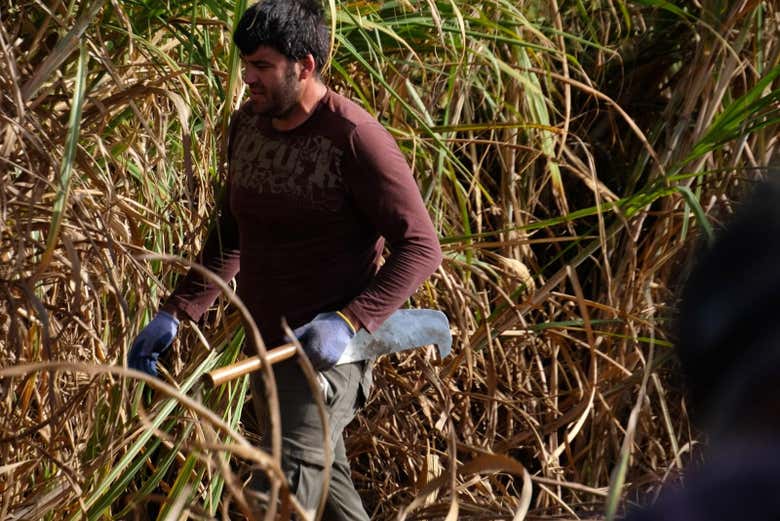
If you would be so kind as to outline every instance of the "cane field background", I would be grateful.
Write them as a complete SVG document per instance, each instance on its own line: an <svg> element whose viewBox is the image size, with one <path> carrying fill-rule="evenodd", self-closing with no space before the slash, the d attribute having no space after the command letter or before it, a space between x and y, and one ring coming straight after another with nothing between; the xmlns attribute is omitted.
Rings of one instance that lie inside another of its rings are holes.
<svg viewBox="0 0 780 521"><path fill-rule="evenodd" d="M455 340L453 354L440 361L431 347L377 361L372 396L346 434L354 480L373 519L613 519L634 503L653 501L662 484L684 481L684 466L700 457L702 438L690 423L674 353L674 319L679 291L697 251L711 241L745 193L777 160L780 101L780 10L774 1L672 0L457 0L329 1L324 4L334 31L326 81L373 113L390 129L407 157L441 238L445 261L408 305L441 309L450 316ZM246 4L217 0L0 0L0 520L237 519L250 514L242 483L252 468L267 475L280 504L263 514L268 519L295 511L279 478L277 453L257 450L246 378L210 391L199 380L204 371L237 359L244 334L255 334L228 286L203 323L184 325L157 382L124 368L128 348L200 248L225 175L224 148L228 119L245 94L230 31Z"/></svg>

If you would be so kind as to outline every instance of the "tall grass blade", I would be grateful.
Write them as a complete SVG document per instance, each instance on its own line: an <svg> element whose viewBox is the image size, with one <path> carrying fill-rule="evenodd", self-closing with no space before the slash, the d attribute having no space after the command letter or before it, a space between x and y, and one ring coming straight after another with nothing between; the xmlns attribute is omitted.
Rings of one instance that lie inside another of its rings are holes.
<svg viewBox="0 0 780 521"><path fill-rule="evenodd" d="M67 207L71 184L71 179L79 141L81 128L81 117L85 94L87 89L87 68L89 56L86 46L81 44L76 73L74 79L70 113L63 157L58 181L57 192L52 214L52 220L47 234L46 247L36 271L39 275L48 267L58 243L60 230Z"/></svg>
<svg viewBox="0 0 780 521"><path fill-rule="evenodd" d="M21 89L21 96L25 102L31 99L45 82L51 80L54 73L69 57L79 47L84 48L83 35L105 3L105 0L95 0L85 8L73 27L62 39L58 40L56 47L38 67L32 76Z"/></svg>
<svg viewBox="0 0 780 521"><path fill-rule="evenodd" d="M780 89L771 87L780 75L780 63L771 69L747 92L726 106L711 124L706 133L682 164L686 164L699 158L727 142L763 128L775 126L780 122Z"/></svg>
<svg viewBox="0 0 780 521"><path fill-rule="evenodd" d="M709 244L713 243L715 236L713 228L708 219L698 199L688 186L678 186L677 189L684 197L688 206L693 212L699 225L702 229Z"/></svg>
<svg viewBox="0 0 780 521"><path fill-rule="evenodd" d="M125 484L120 479L126 475L132 475L140 469L139 462L143 462L147 458L142 453L146 448L148 443L153 437L156 429L160 428L174 412L179 403L176 399L168 399L160 405L157 413L147 429L143 431L127 450L120 460L113 465L111 471L96 484L90 496L84 500L85 507L90 508L104 497L114 497L122 493L125 489ZM214 367L217 357L213 352L180 386L181 393L187 393L197 383L199 383L201 375ZM96 511L91 519L99 519L101 513ZM78 513L70 518L71 521L78 519ZM155 446L158 440L152 442Z"/></svg>

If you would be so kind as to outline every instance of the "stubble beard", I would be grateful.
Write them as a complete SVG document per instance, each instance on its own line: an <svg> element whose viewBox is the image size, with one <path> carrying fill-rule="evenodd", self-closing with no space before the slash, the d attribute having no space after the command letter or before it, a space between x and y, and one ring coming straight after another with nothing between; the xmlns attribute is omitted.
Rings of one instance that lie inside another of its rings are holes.
<svg viewBox="0 0 780 521"><path fill-rule="evenodd" d="M285 117L291 113L300 100L300 87L296 80L296 72L293 64L288 64L282 81L274 91L266 90L266 95L269 101L262 105L256 106L261 115L268 117L280 119Z"/></svg>

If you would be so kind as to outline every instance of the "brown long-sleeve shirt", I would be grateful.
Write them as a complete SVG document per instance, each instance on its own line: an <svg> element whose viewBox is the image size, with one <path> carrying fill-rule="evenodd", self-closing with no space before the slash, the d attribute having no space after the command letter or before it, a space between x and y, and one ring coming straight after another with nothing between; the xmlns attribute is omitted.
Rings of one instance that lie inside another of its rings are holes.
<svg viewBox="0 0 780 521"><path fill-rule="evenodd" d="M228 191L220 210L219 221L206 242L199 261L228 281L238 273L238 294L255 319L266 343L273 345L283 341L282 316L294 328L312 319L317 313L342 309L369 331L373 331L414 292L442 261L438 238L407 163L391 135L368 113L346 98L329 90L308 119L294 130L283 132L273 129L270 119L254 113L251 104L244 105L235 115L230 130ZM182 281L165 304L197 321L218 295L218 290L192 271ZM380 268L385 239L391 254Z"/></svg>

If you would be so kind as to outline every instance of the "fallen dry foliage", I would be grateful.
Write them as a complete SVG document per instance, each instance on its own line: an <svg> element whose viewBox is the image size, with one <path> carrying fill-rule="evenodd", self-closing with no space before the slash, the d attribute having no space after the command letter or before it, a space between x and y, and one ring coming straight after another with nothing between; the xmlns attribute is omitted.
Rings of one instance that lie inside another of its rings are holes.
<svg viewBox="0 0 780 521"><path fill-rule="evenodd" d="M440 361L431 349L378 360L373 394L348 434L355 481L374 519L583 519L613 517L628 501L651 499L662 483L676 480L698 445L685 406L672 351L675 296L696 246L715 232L751 181L765 174L778 145L779 12L773 2L680 2L659 7L648 1L543 2L490 0L477 5L458 2L334 3L334 51L328 75L331 85L362 102L392 130L409 159L442 239L445 263L412 299L413 306L442 308L451 319L456 341L453 355ZM168 373L158 383L122 368L129 345L183 270L181 264L153 253L192 258L202 242L223 174L222 147L228 118L242 96L229 29L242 4L83 1L42 3L0 1L0 510L0 519L141 519L159 510L160 519L225 519L252 510L241 484L251 466L264 470L284 497L276 457L255 449L244 380L210 391L198 379L205 370L236 359L244 336L229 287L205 323L186 326L167 361ZM283 518L296 506L281 502Z"/></svg>

